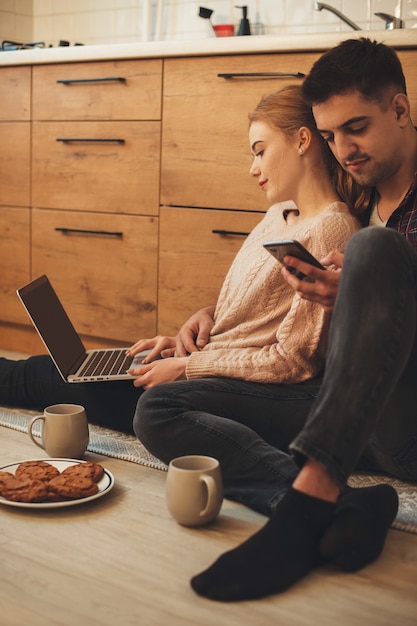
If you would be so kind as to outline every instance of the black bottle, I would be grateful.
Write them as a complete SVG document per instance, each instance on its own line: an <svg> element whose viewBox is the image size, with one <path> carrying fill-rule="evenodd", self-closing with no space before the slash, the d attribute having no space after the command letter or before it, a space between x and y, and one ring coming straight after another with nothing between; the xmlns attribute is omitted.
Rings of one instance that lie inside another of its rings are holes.
<svg viewBox="0 0 417 626"><path fill-rule="evenodd" d="M241 8L243 12L242 18L240 22L238 31L237 36L251 35L250 26L249 19L248 21L247 14L247 6L236 6L236 8Z"/></svg>

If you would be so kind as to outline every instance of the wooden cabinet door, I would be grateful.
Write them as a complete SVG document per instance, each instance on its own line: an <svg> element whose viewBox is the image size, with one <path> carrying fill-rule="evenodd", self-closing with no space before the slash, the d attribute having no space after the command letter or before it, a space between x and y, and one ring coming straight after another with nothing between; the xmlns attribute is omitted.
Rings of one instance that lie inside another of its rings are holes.
<svg viewBox="0 0 417 626"><path fill-rule="evenodd" d="M119 213L157 215L159 211L160 122L33 122L32 205L36 207Z"/></svg>
<svg viewBox="0 0 417 626"><path fill-rule="evenodd" d="M175 335L187 318L199 309L216 303L220 288L231 264L245 238L262 218L264 214L252 212L188 209L162 207L160 219L160 244L158 307L158 334Z"/></svg>
<svg viewBox="0 0 417 626"><path fill-rule="evenodd" d="M30 122L0 122L0 135L1 139L0 162L0 205L25 206L30 206Z"/></svg>
<svg viewBox="0 0 417 626"><path fill-rule="evenodd" d="M28 121L30 118L31 86L31 68L27 66L18 67L14 66L10 67L4 67L0 68L0 121Z"/></svg>
<svg viewBox="0 0 417 626"><path fill-rule="evenodd" d="M398 50L397 53L401 62L406 80L408 97L409 97L411 106L411 116L415 126L417 126L417 50Z"/></svg>
<svg viewBox="0 0 417 626"><path fill-rule="evenodd" d="M162 59L152 59L150 60L114 61L81 63L55 64L33 67L33 120L161 120Z"/></svg>
<svg viewBox="0 0 417 626"><path fill-rule="evenodd" d="M142 337L153 337L156 332L158 220L152 217L82 213L65 211L55 211L32 209L32 279L45 272L61 297L65 308L76 329L80 334L111 339L130 343Z"/></svg>
<svg viewBox="0 0 417 626"><path fill-rule="evenodd" d="M162 153L161 203L168 205L256 210L263 211L267 209L266 202L255 182L248 174L252 160L248 140L248 114L258 103L262 96L290 83L301 83L303 74L308 72L318 54L289 54L285 54L169 59L165 60Z"/></svg>
<svg viewBox="0 0 417 626"><path fill-rule="evenodd" d="M0 275L1 321L28 324L28 318L16 293L17 289L30 281L30 212L29 208L2 207L0 209Z"/></svg>

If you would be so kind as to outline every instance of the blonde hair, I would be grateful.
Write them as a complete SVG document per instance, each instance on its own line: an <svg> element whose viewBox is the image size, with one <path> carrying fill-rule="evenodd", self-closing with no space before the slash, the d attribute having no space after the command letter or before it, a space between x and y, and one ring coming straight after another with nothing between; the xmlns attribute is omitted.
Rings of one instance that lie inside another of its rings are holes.
<svg viewBox="0 0 417 626"><path fill-rule="evenodd" d="M318 132L311 107L307 104L302 95L301 85L287 85L279 90L263 97L254 110L249 115L249 126L256 121L261 121L280 131L290 139L295 135L302 126L309 129L320 145L324 163L328 170L334 187L339 196L348 206L351 212L356 215L367 209L370 200L371 190L360 186L339 164Z"/></svg>

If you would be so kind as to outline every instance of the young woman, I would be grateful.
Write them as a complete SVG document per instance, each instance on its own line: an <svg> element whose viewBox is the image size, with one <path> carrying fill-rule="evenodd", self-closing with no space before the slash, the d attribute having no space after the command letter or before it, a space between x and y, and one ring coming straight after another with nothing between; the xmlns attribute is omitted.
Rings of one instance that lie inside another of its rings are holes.
<svg viewBox="0 0 417 626"><path fill-rule="evenodd" d="M176 350L181 356L151 362L143 369L134 372L136 385L147 389L139 400L134 421L134 429L138 437L152 453L167 463L174 457L189 454L201 454L218 457L221 465L226 496L268 515L273 511L283 492L295 477L295 465L290 457L279 451L288 451L288 444L302 427L312 400L318 390L325 359L329 313L320 305L303 299L288 286L281 273L281 265L262 247L265 240L298 239L317 259L322 259L332 250L343 250L348 239L358 228L356 220L341 201L332 183L328 150L317 132L310 108L303 101L298 86L290 86L264 98L250 117L249 137L253 158L251 173L273 205L242 246L227 275L216 306L204 310L189 321L179 334L180 341L164 338L140 341L132 347L131 353L155 347L152 359L163 348ZM197 341L202 324L211 329L204 347L189 344ZM281 407L286 417L280 420ZM177 382L160 385L170 379Z"/></svg>
<svg viewBox="0 0 417 626"><path fill-rule="evenodd" d="M81 384L63 383L49 356L35 356L22 361L0 360L0 403L42 409L48 405L60 402L72 402L84 405L91 422L131 432L131 424L137 401L143 390L181 379L188 379L181 388L193 390L192 379L202 379L211 389L219 377L233 386L233 396L249 393L253 399L252 385L261 384L273 398L282 383L293 384L312 379L320 373L324 363L329 315L320 307L297 296L282 278L280 265L263 247L263 241L286 238L298 239L319 259L333 250L343 251L347 240L358 228L356 220L339 197L332 183L330 153L316 130L310 108L302 101L299 86L290 86L264 99L250 117L249 137L254 158L251 172L273 206L247 239L228 273L216 306L205 310L213 314L210 339L202 350L193 349L185 351L180 339L176 348L176 338L160 337L137 342L129 351L133 354L145 348L152 348L150 359L177 350L178 357L153 360L145 368L132 372L133 382ZM166 437L148 427L146 404L140 405L135 427L136 432L143 434L147 445L166 461L178 452L166 445ZM193 439L181 453L196 452ZM190 329L188 322L179 338ZM166 393L172 389L167 384Z"/></svg>

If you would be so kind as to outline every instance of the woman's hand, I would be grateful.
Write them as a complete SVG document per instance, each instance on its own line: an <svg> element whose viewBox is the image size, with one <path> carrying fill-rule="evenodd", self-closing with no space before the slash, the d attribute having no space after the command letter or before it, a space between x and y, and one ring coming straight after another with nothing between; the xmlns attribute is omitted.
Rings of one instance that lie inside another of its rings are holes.
<svg viewBox="0 0 417 626"><path fill-rule="evenodd" d="M132 356L132 357L145 350L152 350L143 360L142 363L149 363L160 356L163 358L169 357L173 355L175 348L175 338L166 336L155 336L154 338L148 339L142 339L137 342L126 351L127 355Z"/></svg>
<svg viewBox="0 0 417 626"><path fill-rule="evenodd" d="M215 306L209 306L199 310L186 321L179 331L176 338L176 346L175 355L178 357L184 357L192 352L200 350L209 342L210 332L214 324L214 317Z"/></svg>
<svg viewBox="0 0 417 626"><path fill-rule="evenodd" d="M302 280L298 278L284 267L281 271L283 276L289 285L299 294L301 298L318 303L327 311L333 312L338 290L344 255L339 252L331 252L319 262L326 267L331 266L337 268L331 271L318 269L293 257L284 257L285 264L295 268L310 278L313 282Z"/></svg>
<svg viewBox="0 0 417 626"><path fill-rule="evenodd" d="M134 384L135 387L141 387L145 390L163 383L173 382L177 380L181 380L186 378L186 374L185 376L187 357L178 358L174 357L155 361L134 370L129 370L130 374L135 377Z"/></svg>

